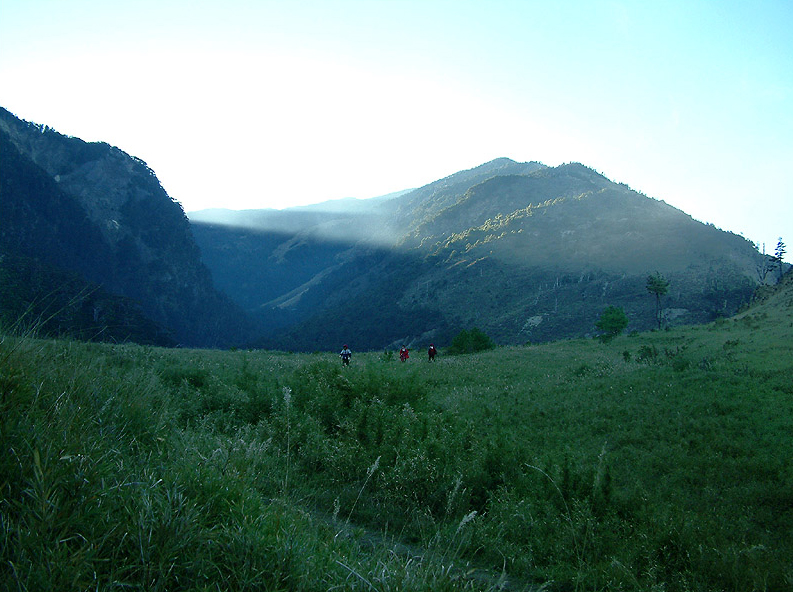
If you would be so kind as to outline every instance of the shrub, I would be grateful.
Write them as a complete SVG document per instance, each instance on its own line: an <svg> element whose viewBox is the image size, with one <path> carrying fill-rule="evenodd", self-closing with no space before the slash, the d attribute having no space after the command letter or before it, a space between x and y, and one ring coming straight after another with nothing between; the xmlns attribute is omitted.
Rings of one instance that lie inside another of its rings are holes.
<svg viewBox="0 0 793 592"><path fill-rule="evenodd" d="M636 359L639 362L646 363L648 364L654 362L658 356L658 352L657 348L653 345L641 345Z"/></svg>
<svg viewBox="0 0 793 592"><path fill-rule="evenodd" d="M451 345L448 349L448 353L453 354L457 354L474 353L495 348L495 343L482 331L475 327L470 330L463 330L454 337Z"/></svg>
<svg viewBox="0 0 793 592"><path fill-rule="evenodd" d="M628 318L622 307L610 306L604 310L595 326L602 333L599 337L601 341L606 342L621 334L628 325Z"/></svg>

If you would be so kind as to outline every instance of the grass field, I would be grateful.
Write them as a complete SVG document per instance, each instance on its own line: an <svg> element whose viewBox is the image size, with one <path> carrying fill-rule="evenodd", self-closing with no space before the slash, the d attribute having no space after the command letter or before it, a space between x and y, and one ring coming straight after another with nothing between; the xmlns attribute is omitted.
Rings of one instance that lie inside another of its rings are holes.
<svg viewBox="0 0 793 592"><path fill-rule="evenodd" d="M0 588L14 590L793 590L793 354L793 287L790 283L737 317L702 326L619 337L607 343L584 340L493 350L479 355L445 356L430 365L417 351L405 365L379 352L354 354L351 367L343 367L335 354L294 354L259 351L202 351L44 340L4 333L0 347L0 442Z"/></svg>

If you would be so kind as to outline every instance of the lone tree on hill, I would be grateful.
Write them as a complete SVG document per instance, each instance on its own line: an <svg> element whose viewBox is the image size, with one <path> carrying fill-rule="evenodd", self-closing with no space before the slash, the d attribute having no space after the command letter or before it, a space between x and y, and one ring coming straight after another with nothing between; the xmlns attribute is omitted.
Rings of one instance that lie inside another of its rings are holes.
<svg viewBox="0 0 793 592"><path fill-rule="evenodd" d="M766 254L766 250L765 243L763 243L761 255L762 255L760 262L756 267L759 281L760 281L761 285L765 285L767 276L774 269L774 257ZM758 250L759 252L759 245Z"/></svg>
<svg viewBox="0 0 793 592"><path fill-rule="evenodd" d="M622 333L628 324L628 318L622 307L610 306L604 310L595 326L602 333L599 337L602 342L607 342Z"/></svg>
<svg viewBox="0 0 793 592"><path fill-rule="evenodd" d="M649 293L655 295L656 303L656 308L655 315L659 330L661 327L662 318L661 311L661 296L665 295L668 291L669 285L669 281L656 271L654 274L647 277L646 288Z"/></svg>
<svg viewBox="0 0 793 592"><path fill-rule="evenodd" d="M784 272L783 258L786 251L786 247L780 236L775 250L775 254L771 258L771 268L776 267L778 270L778 275L780 282Z"/></svg>

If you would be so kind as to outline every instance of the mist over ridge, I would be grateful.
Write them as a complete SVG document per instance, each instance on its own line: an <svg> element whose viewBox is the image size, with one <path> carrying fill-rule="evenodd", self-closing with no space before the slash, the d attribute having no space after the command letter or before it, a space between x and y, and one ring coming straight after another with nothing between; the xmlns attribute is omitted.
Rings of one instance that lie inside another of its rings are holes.
<svg viewBox="0 0 793 592"><path fill-rule="evenodd" d="M635 328L650 328L652 316L643 283L647 275L657 270L673 277L677 289L669 303L668 323L696 323L732 312L751 296L760 255L748 240L697 221L676 208L616 183L578 162L554 167L500 158L387 199L350 201L356 208L344 208L345 200L296 209L235 213L237 228L211 212L192 213L194 234L219 285L243 307L260 316L274 331L261 345L305 349L320 346L321 341L358 339L367 348L392 347L401 340L416 343L448 339L458 329L480 324L504 344L589 334L600 310L610 303L620 303L628 310ZM261 229L245 228L255 220Z"/></svg>

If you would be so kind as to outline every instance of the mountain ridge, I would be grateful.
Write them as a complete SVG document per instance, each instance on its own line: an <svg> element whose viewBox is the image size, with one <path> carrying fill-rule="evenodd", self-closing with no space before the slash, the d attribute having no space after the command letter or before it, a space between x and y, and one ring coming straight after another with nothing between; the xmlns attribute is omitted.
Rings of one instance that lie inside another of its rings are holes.
<svg viewBox="0 0 793 592"><path fill-rule="evenodd" d="M442 346L459 330L478 326L503 345L591 335L600 312L610 304L625 308L631 331L654 327L654 303L645 290L646 275L658 271L670 279L670 291L664 300L665 324L698 323L732 313L752 297L762 256L748 240L692 219L688 214L612 180L578 162L551 167L538 162L518 162L501 157L414 189L366 200L337 200L282 210L208 211L186 214L179 203L172 200L145 162L105 143L89 143L19 120L5 110L0 111L0 140L3 144L2 215L15 223L0 228L0 250L78 272L114 293L135 300L149 318L172 332L180 343L206 346L246 345L301 350L335 348L338 342L355 343L357 348L378 349L404 343L419 345L431 338Z"/></svg>
<svg viewBox="0 0 793 592"><path fill-rule="evenodd" d="M502 344L554 339L592 334L600 310L613 303L626 307L634 329L653 328L653 303L643 286L647 275L657 270L669 275L676 290L668 299L667 323L700 322L733 312L751 297L759 254L748 240L694 220L682 211L611 180L578 162L556 167L499 159L439 180L384 203L370 218L385 238L375 242L365 232L323 242L319 224L302 228L300 245L327 254L328 260L281 295L256 304L260 310L277 305L277 314L293 316L260 345L290 344L296 349L310 349L321 344L307 335L325 335L324 340L353 341L353 335L368 348L389 347L401 340L420 343L426 334L441 342L458 329L480 324ZM201 224L195 224L195 233L205 258L217 248ZM273 252L292 244L297 234L285 233ZM345 228L354 229L360 219L345 217ZM233 277L224 287L232 294L236 290ZM288 267L280 270L281 281L288 277ZM261 237L275 238L275 233L262 231ZM382 329L385 324L392 328L391 337ZM256 258L270 259L265 249ZM342 310L356 310L355 319ZM208 265L220 274L217 263ZM303 310L301 302L312 303Z"/></svg>

